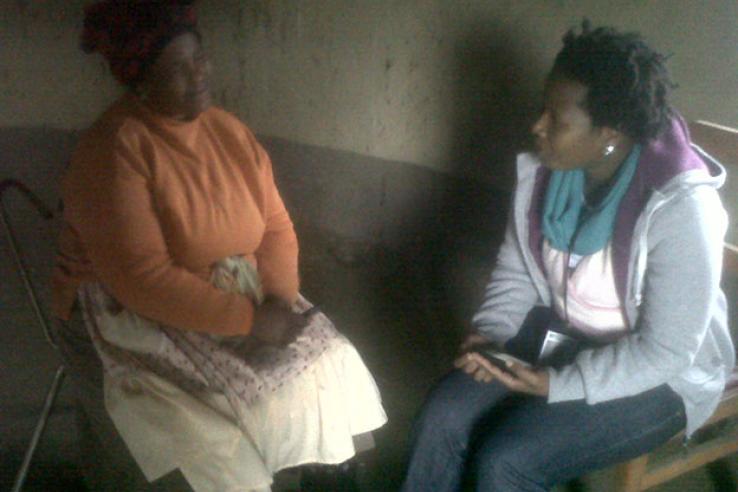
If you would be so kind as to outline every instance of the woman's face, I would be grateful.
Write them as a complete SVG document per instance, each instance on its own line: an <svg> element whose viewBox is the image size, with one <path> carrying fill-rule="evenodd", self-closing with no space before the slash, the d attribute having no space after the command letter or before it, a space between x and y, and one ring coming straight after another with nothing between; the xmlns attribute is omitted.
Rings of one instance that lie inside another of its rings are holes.
<svg viewBox="0 0 738 492"><path fill-rule="evenodd" d="M144 95L145 102L156 111L171 117L182 120L192 120L209 107L211 103L209 84L210 65L199 40L195 34L187 32L173 38L164 48L148 71L146 78L139 88Z"/></svg>
<svg viewBox="0 0 738 492"><path fill-rule="evenodd" d="M539 157L547 168L558 170L567 170L579 168L590 169L603 163L603 151L613 137L614 131L608 128L593 126L591 119L585 108L585 104L588 88L581 83L561 77L548 77L544 92L544 105L543 112L532 128Z"/></svg>

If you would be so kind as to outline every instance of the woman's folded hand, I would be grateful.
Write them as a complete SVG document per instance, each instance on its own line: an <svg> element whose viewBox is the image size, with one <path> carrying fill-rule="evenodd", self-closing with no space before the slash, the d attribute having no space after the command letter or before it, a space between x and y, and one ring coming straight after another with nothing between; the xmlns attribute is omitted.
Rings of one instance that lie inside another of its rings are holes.
<svg viewBox="0 0 738 492"><path fill-rule="evenodd" d="M478 360L470 355L476 347L490 344L490 340L478 333L473 332L466 335L459 348L459 354L453 363L455 367L462 370L473 377L478 381L483 382L489 382L493 380L492 376Z"/></svg>
<svg viewBox="0 0 738 492"><path fill-rule="evenodd" d="M286 345L295 340L305 326L307 325L308 318L299 313L293 312L289 304L281 299L269 297L256 309L253 323L251 331L251 335L255 338L264 343L272 345Z"/></svg>
<svg viewBox="0 0 738 492"><path fill-rule="evenodd" d="M549 394L549 375L545 369L537 369L515 362L508 362L504 369L496 366L479 353L472 350L457 357L454 363L455 367L462 370L474 378L477 382L488 383L497 380L512 391L545 397Z"/></svg>
<svg viewBox="0 0 738 492"><path fill-rule="evenodd" d="M549 391L549 375L545 369L537 369L514 362L508 362L505 369L497 367L481 354L475 350L490 345L489 340L477 333L471 333L465 337L460 347L460 353L454 361L454 366L458 369L462 370L479 382L488 383L495 379L513 391L546 397Z"/></svg>

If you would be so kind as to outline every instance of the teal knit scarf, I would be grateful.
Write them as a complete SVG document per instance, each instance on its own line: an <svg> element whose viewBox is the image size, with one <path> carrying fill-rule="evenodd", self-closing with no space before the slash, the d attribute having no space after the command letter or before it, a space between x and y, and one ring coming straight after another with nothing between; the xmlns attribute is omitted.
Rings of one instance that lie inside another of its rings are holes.
<svg viewBox="0 0 738 492"><path fill-rule="evenodd" d="M636 169L641 150L640 145L635 145L624 162L617 171L612 184L606 195L599 203L589 206L585 203L585 171L581 169L566 171L552 171L544 200L543 219L543 235L554 249L582 256L588 256L604 248L610 239L619 205L631 181Z"/></svg>

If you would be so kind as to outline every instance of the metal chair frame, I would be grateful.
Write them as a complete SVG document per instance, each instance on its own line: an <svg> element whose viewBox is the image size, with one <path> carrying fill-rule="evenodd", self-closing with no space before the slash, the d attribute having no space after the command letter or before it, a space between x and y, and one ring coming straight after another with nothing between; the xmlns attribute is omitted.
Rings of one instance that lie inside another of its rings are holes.
<svg viewBox="0 0 738 492"><path fill-rule="evenodd" d="M43 219L49 220L53 217L52 211L25 185L19 181L12 179L7 179L0 182L0 218L7 241L10 246L14 261L31 304L36 318L41 327L47 341L57 351L58 346L49 327L48 321L42 310L27 267L25 263L3 199L6 191L15 189L26 198ZM25 482L34 455L45 429L55 401L61 387L65 374L65 368L62 363L57 369L45 399L43 407L21 465L14 482L12 492L20 492Z"/></svg>

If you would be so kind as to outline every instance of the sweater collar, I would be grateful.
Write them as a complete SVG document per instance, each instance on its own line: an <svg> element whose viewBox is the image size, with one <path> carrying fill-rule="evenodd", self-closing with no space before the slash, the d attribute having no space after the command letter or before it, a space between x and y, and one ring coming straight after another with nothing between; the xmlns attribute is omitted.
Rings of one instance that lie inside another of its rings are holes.
<svg viewBox="0 0 738 492"><path fill-rule="evenodd" d="M206 115L210 108L202 113L192 120L179 120L159 113L151 109L146 105L134 94L129 92L122 97L122 103L130 108L133 115L145 124L162 138L176 145L183 145L190 147L194 145L200 134Z"/></svg>

